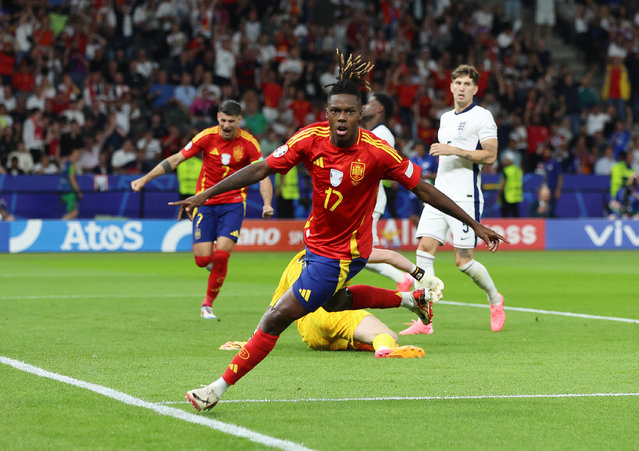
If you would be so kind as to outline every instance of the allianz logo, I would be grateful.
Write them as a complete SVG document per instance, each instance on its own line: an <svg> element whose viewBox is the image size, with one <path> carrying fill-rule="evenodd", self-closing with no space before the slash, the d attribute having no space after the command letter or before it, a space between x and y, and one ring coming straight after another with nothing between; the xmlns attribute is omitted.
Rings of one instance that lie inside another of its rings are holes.
<svg viewBox="0 0 639 451"><path fill-rule="evenodd" d="M589 224L583 227L586 233L594 245L598 247L602 247L612 239L614 246L621 247L626 239L635 247L639 247L639 233L636 233L628 223L624 224L621 220L617 220L612 224L607 225L601 232L597 232L593 226Z"/></svg>
<svg viewBox="0 0 639 451"><path fill-rule="evenodd" d="M128 221L121 226L112 223L100 225L93 221L90 221L86 223L74 221L67 222L67 229L65 237L60 249L66 251L76 250L79 251L114 251L119 250L132 251L140 249L144 242L142 234L142 221Z"/></svg>

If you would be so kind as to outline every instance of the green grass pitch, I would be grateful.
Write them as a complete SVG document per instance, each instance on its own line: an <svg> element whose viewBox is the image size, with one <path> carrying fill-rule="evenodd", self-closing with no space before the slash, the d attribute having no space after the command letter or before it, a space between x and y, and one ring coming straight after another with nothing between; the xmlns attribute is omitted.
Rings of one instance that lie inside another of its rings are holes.
<svg viewBox="0 0 639 451"><path fill-rule="evenodd" d="M214 424L242 426L252 434L288 441L289 449L343 450L472 449L636 449L639 427L639 252L525 252L501 251L496 254L478 253L476 258L487 266L508 306L535 311L507 310L506 326L501 333L490 333L488 308L441 303L435 307L434 335L400 337L400 343L422 346L427 352L423 359L377 359L365 352L315 352L306 348L293 326L283 333L273 353L229 391L212 411L196 415ZM235 252L231 258L227 280L213 309L221 321L202 320L198 315L208 273L196 267L190 254L0 254L0 359L0 448L5 450L58 449L269 449L266 444L123 402L80 387L25 372L5 363L8 359L121 392L137 399L191 414L196 412L183 398L186 391L217 379L234 354L217 348L226 341L248 339L264 310L291 254ZM445 281L444 301L485 305L485 295L454 267L452 252L439 253L435 272ZM413 316L404 309L373 312L396 331ZM365 270L355 281L391 288L393 283ZM549 314L540 310L609 317L605 319Z"/></svg>

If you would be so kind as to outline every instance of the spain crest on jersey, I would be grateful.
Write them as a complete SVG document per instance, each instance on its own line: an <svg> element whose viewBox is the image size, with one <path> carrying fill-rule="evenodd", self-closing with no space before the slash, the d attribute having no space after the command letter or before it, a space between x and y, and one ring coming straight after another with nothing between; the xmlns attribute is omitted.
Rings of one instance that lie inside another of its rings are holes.
<svg viewBox="0 0 639 451"><path fill-rule="evenodd" d="M351 163L350 176L352 180L356 182L360 182L363 179L365 171L365 163L361 162L362 161L359 161Z"/></svg>
<svg viewBox="0 0 639 451"><path fill-rule="evenodd" d="M229 164L231 159L231 155L227 153L223 153L222 155L221 153L221 161L224 166L225 164L225 166Z"/></svg>
<svg viewBox="0 0 639 451"><path fill-rule="evenodd" d="M343 177L343 172L340 171L336 169L331 169L330 172L330 182L333 187L337 187L341 184Z"/></svg>
<svg viewBox="0 0 639 451"><path fill-rule="evenodd" d="M233 149L233 158L234 158L236 162L238 162L242 159L243 155L243 147L241 146L235 146Z"/></svg>

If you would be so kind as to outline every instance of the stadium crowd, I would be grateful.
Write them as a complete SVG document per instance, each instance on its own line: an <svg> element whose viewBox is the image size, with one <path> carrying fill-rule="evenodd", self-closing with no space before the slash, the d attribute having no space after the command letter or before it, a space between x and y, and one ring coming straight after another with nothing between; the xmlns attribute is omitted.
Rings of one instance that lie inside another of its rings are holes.
<svg viewBox="0 0 639 451"><path fill-rule="evenodd" d="M499 126L499 155L507 155L527 173L543 170L544 158L555 158L564 174L608 174L622 153L635 172L639 172L639 136L631 132L639 111L639 11L630 11L619 1L556 2L552 0L489 2L458 1L326 0L263 2L244 0L20 0L0 3L0 174L56 174L74 149L83 149L77 165L80 173L133 174L146 171L177 150L199 130L215 124L217 106L225 99L240 99L244 109L242 126L257 137L266 156L302 126L325 118L323 86L335 81L335 49L360 55L376 64L370 75L372 90L391 94L397 111L390 121L399 151L410 158L422 144L427 148L436 140L439 116L451 107L450 70L460 63L475 64L481 75L477 101L492 112ZM588 66L580 77L567 66L558 67L547 44L551 32L563 38ZM483 170L491 173L499 170L498 163Z"/></svg>

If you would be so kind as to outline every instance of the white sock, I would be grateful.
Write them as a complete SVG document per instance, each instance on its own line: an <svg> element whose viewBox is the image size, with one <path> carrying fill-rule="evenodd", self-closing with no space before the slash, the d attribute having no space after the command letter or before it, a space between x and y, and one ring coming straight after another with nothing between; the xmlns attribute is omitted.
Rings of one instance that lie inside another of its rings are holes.
<svg viewBox="0 0 639 451"><path fill-rule="evenodd" d="M416 262L417 266L424 270L425 274L434 275L434 264L435 256L425 251L417 250L416 253Z"/></svg>
<svg viewBox="0 0 639 451"><path fill-rule="evenodd" d="M217 396L220 397L225 393L230 386L221 376L219 379L209 385L209 387L213 388L214 391Z"/></svg>
<svg viewBox="0 0 639 451"><path fill-rule="evenodd" d="M466 274L481 288L487 293L488 300L491 305L499 304L501 300L498 294L498 292L492 279L485 266L473 259L461 267L459 269Z"/></svg>
<svg viewBox="0 0 639 451"><path fill-rule="evenodd" d="M401 302L400 306L407 308L412 308L416 306L416 302L412 294L412 292L400 292L401 296ZM425 294L426 300L430 300L430 295L428 290L426 290Z"/></svg>
<svg viewBox="0 0 639 451"><path fill-rule="evenodd" d="M404 282L405 279L404 272L403 272L387 263L367 263L365 268L370 270L376 273L389 278L396 283Z"/></svg>

